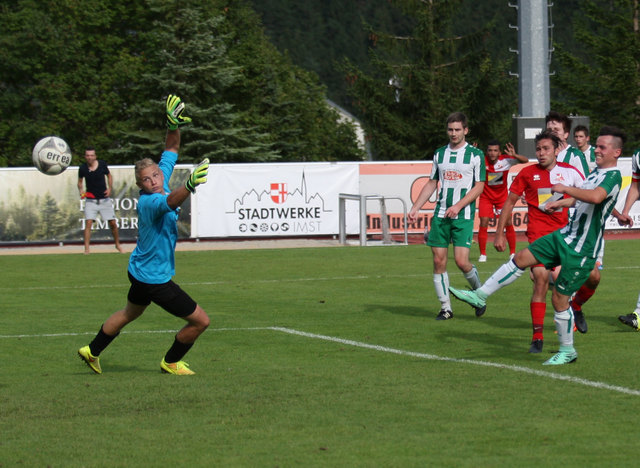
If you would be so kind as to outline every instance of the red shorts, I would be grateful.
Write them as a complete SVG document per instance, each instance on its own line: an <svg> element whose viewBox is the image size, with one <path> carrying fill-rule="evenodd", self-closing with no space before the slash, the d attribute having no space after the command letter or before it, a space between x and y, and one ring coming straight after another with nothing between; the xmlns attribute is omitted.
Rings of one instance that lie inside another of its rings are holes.
<svg viewBox="0 0 640 468"><path fill-rule="evenodd" d="M481 197L480 196L478 204L479 218L491 218L498 217L506 200L506 195L505 198L501 200L496 201Z"/></svg>

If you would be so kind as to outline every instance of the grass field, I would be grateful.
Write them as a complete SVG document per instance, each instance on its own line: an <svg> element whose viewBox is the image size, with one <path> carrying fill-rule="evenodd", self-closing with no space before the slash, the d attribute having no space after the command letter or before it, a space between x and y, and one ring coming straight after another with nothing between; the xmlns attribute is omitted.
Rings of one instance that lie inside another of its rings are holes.
<svg viewBox="0 0 640 468"><path fill-rule="evenodd" d="M153 305L100 356L104 374L95 376L76 356L77 349L90 341L108 315L124 305L128 285L126 274L127 254L0 256L0 370L0 466L103 467L134 466L253 466L534 467L637 466L640 381L640 335L617 322L617 316L633 311L640 286L640 241L608 240L601 288L584 308L590 329L586 335L575 334L578 363L550 368L541 365L557 347L549 298L543 355L527 354L531 336L529 309L531 282L525 277L490 298L486 315L478 319L467 305L454 301L454 320L435 321L439 306L432 285L431 253L423 246L311 248L233 251L178 252L176 281L206 309L213 323L186 357L197 376L181 377L160 374L159 363L182 322ZM490 253L488 263L478 265L483 280L507 258L505 254ZM467 283L450 261L451 285L464 287Z"/></svg>

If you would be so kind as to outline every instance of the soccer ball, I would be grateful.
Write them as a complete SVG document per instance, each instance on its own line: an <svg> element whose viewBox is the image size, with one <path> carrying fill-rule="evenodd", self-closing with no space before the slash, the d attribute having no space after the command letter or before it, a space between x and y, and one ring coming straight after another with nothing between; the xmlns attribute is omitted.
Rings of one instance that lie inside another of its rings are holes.
<svg viewBox="0 0 640 468"><path fill-rule="evenodd" d="M44 174L49 175L57 175L63 172L70 165L72 158L71 151L68 144L61 138L54 136L49 136L43 138L37 142L32 151L32 160L35 167Z"/></svg>

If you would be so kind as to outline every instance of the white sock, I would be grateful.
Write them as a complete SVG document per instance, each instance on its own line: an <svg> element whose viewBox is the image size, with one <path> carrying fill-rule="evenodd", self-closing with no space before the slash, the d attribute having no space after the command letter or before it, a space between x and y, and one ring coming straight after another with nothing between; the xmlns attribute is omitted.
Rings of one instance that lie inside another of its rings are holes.
<svg viewBox="0 0 640 468"><path fill-rule="evenodd" d="M472 265L472 269L468 272L464 273L464 276L470 285L473 290L478 289L481 285L478 272L475 266Z"/></svg>
<svg viewBox="0 0 640 468"><path fill-rule="evenodd" d="M476 291L481 298L485 298L494 293L503 287L512 283L522 275L524 271L517 267L515 263L511 260L504 264L490 276L480 288Z"/></svg>
<svg viewBox="0 0 640 468"><path fill-rule="evenodd" d="M640 296L639 294L636 306L636 309L633 311L635 312L639 314L640 314Z"/></svg>
<svg viewBox="0 0 640 468"><path fill-rule="evenodd" d="M569 348L573 349L573 335L574 321L573 312L570 308L563 311L555 311L554 316L554 321L556 328L561 349L564 348Z"/></svg>
<svg viewBox="0 0 640 468"><path fill-rule="evenodd" d="M448 273L446 272L441 274L434 274L433 279L434 284L436 292L438 298L441 303L441 309L452 311L451 304L449 293L449 282Z"/></svg>

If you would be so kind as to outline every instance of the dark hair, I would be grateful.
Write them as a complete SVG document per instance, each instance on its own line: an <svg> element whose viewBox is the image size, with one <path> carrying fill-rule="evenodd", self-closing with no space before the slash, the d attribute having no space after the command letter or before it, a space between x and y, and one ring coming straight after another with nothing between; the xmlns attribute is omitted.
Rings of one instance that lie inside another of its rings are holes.
<svg viewBox="0 0 640 468"><path fill-rule="evenodd" d="M571 120L565 115L554 111L550 111L545 118L545 125L550 121L557 121L562 123L565 132L569 133L571 129Z"/></svg>
<svg viewBox="0 0 640 468"><path fill-rule="evenodd" d="M582 125L577 125L573 130L573 132L574 136L576 132L581 131L585 134L586 137L590 137L589 130L586 126Z"/></svg>
<svg viewBox="0 0 640 468"><path fill-rule="evenodd" d="M553 146L557 149L560 145L560 139L552 132L548 130L544 130L536 135L535 138L535 143L537 144L540 140L547 139L552 140Z"/></svg>
<svg viewBox="0 0 640 468"><path fill-rule="evenodd" d="M447 124L455 122L460 122L464 128L468 128L467 122L467 118L465 114L461 112L454 112L449 115L446 121Z"/></svg>
<svg viewBox="0 0 640 468"><path fill-rule="evenodd" d="M95 151L95 148L92 146L90 145L85 148L85 152L88 151Z"/></svg>
<svg viewBox="0 0 640 468"><path fill-rule="evenodd" d="M617 148L622 149L627 139L625 132L620 129L616 127L610 126L605 126L600 129L599 136L612 136L616 142Z"/></svg>
<svg viewBox="0 0 640 468"><path fill-rule="evenodd" d="M500 142L496 139L491 139L487 144L487 146L500 146Z"/></svg>

